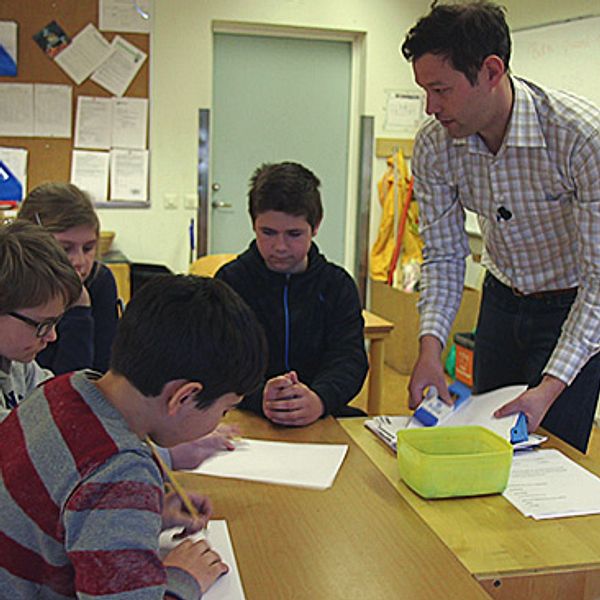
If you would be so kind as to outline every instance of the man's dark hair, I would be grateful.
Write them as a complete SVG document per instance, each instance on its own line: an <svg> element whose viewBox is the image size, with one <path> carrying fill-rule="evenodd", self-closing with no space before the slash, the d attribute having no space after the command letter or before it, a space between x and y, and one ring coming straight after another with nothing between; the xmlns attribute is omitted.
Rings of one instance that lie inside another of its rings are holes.
<svg viewBox="0 0 600 600"><path fill-rule="evenodd" d="M312 172L300 164L292 162L284 162L276 164L263 164L254 173L251 179L250 184L248 208L253 224L259 214L269 211L274 211L286 213L290 215L304 217L313 230L318 226L322 219L323 211L319 189L320 181Z"/></svg>
<svg viewBox="0 0 600 600"><path fill-rule="evenodd" d="M408 32L401 48L404 57L409 61L414 61L427 53L443 56L449 60L453 68L463 73L473 86L477 81L477 76L487 56L496 55L503 60L506 72L508 71L511 51L511 42L509 29L505 19L505 8L493 3L484 1L454 5L438 5L434 1L430 13L422 18Z"/></svg>
<svg viewBox="0 0 600 600"><path fill-rule="evenodd" d="M111 371L124 377L145 396L158 396L167 382L179 379L201 382L204 388L196 397L197 408L204 408L224 394L233 393L244 395L256 389L263 378L266 366L267 349L263 331L253 312L239 296L225 283L216 279L186 275L162 275L154 278L141 288L132 299L119 324L113 345L110 367Z"/></svg>

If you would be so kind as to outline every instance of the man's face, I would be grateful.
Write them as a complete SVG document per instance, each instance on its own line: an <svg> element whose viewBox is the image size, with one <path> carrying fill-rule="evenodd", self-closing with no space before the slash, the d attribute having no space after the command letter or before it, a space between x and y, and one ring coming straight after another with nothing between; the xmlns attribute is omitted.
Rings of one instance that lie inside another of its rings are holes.
<svg viewBox="0 0 600 600"><path fill-rule="evenodd" d="M36 336L36 328L32 325L24 322L16 317L6 314L0 316L0 355L10 360L26 363L34 360L37 354L46 347L48 343L57 340L56 331L54 327L42 338ZM18 309L13 312L39 322L49 319L60 317L66 308L62 297L56 297L45 304L37 307Z"/></svg>
<svg viewBox="0 0 600 600"><path fill-rule="evenodd" d="M313 230L305 217L290 215L286 213L277 211L268 211L258 215L255 220L254 225L258 250L270 270L282 273L298 273L306 270L308 263L307 255L309 251L312 239L317 232L318 226Z"/></svg>
<svg viewBox="0 0 600 600"><path fill-rule="evenodd" d="M442 56L428 53L414 61L413 66L416 83L426 91L426 113L433 116L441 123L452 138L461 138L481 132L489 127L490 114L489 87L483 74L483 69L479 72L476 84L472 85L463 73L454 69L449 60Z"/></svg>

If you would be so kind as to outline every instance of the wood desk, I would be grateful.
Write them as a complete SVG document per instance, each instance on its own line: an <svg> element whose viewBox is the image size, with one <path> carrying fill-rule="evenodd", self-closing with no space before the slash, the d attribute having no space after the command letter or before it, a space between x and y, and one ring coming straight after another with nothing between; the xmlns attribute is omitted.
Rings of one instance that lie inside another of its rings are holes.
<svg viewBox="0 0 600 600"><path fill-rule="evenodd" d="M331 416L305 428L285 428L276 426L264 419L241 411L233 411L226 420L240 423L247 437L302 442L324 442L349 444L348 453L332 488L320 491L190 474L177 474L186 488L199 490L210 495L215 509L215 517L227 520L247 600L345 600L357 598L364 600L397 600L483 599L490 598L454 556L419 518Z"/></svg>
<svg viewBox="0 0 600 600"><path fill-rule="evenodd" d="M393 323L366 310L363 310L363 317L365 322L364 329L364 335L366 339L370 340L369 361L370 365L369 372L367 411L369 415L374 415L381 414L381 405L383 385L384 359L384 338L389 335L394 326Z"/></svg>
<svg viewBox="0 0 600 600"><path fill-rule="evenodd" d="M500 495L464 499L424 500L414 493L400 480L394 454L363 426L364 419L348 419L341 421L342 426L398 491L400 497L407 501L423 521L455 555L493 597L500 600L563 600L600 598L600 515L538 521L525 517ZM600 455L597 450L585 456L567 446L554 438L549 446L557 448L592 472L600 475Z"/></svg>

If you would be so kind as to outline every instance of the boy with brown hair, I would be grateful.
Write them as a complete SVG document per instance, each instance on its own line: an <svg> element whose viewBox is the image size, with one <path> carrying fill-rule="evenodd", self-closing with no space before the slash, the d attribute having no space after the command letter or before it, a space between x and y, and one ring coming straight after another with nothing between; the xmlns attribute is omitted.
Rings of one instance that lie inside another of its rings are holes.
<svg viewBox="0 0 600 600"><path fill-rule="evenodd" d="M42 369L34 360L37 354L56 338L56 327L66 309L81 296L81 282L63 250L51 234L38 226L27 222L16 221L9 225L0 226L0 418L17 405L36 385L52 376L52 372Z"/></svg>
<svg viewBox="0 0 600 600"><path fill-rule="evenodd" d="M203 528L212 510L207 497L190 495L202 518L192 519L176 496L163 494L163 476L146 440L169 448L212 432L221 417L258 384L264 373L265 342L261 329L248 306L229 288L218 280L170 274L153 280L136 293L118 326L109 370L104 376L87 370L63 375L43 384L0 423L0 495L3 499L0 523L0 598L65 597L124 598L146 600L169 598L197 600L228 568L203 540L195 543L187 540L160 560L158 544L160 529L181 525L189 532Z"/></svg>
<svg viewBox="0 0 600 600"><path fill-rule="evenodd" d="M323 416L353 416L365 413L347 405L360 391L369 367L364 346L363 321L357 288L350 275L342 268L328 261L319 251L313 240L318 231L323 215L318 178L306 167L294 162L284 162L276 164L265 164L258 168L251 179L248 207L256 238L245 252L219 270L216 276L232 286L253 309L265 331L269 347L269 359L264 387L243 400L241 406L265 416L275 423L290 426L308 425Z"/></svg>

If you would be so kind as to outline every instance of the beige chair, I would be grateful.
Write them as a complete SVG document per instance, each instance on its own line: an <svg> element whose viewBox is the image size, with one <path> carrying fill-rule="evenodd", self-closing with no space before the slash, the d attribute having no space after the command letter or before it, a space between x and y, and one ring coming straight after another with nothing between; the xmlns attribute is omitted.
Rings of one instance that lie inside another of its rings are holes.
<svg viewBox="0 0 600 600"><path fill-rule="evenodd" d="M225 253L219 254L206 255L199 258L192 263L189 268L189 274L201 276L212 277L214 276L221 266L237 258L237 254L230 254Z"/></svg>

